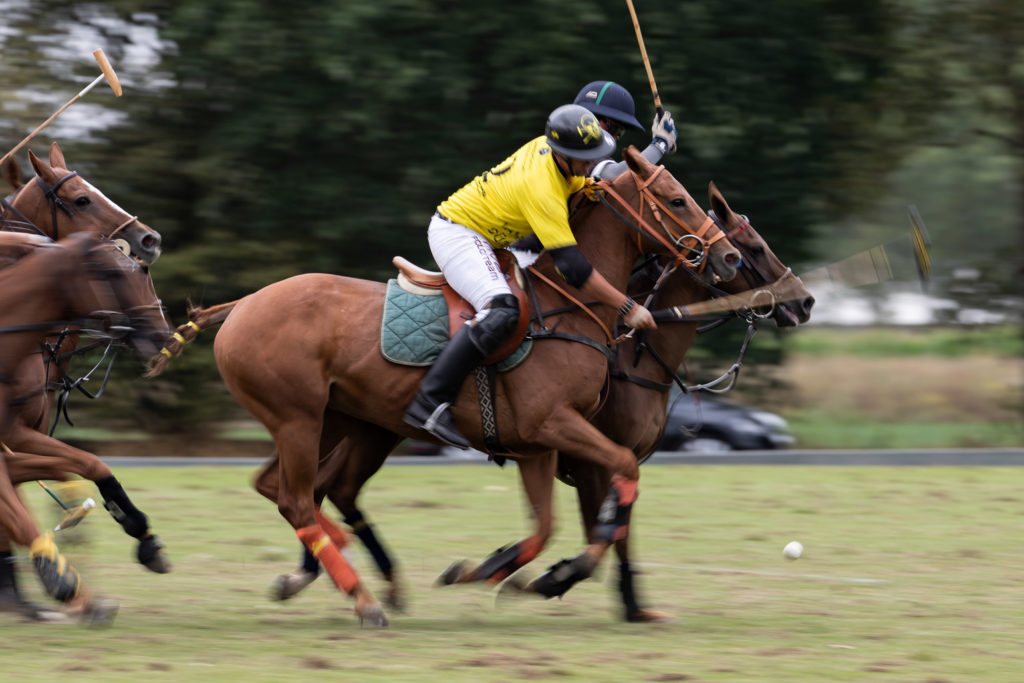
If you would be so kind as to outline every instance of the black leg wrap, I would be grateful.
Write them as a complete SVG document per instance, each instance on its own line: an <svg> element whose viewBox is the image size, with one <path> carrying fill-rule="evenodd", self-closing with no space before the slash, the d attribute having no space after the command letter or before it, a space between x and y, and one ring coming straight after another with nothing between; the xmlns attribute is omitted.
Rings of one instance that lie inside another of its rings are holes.
<svg viewBox="0 0 1024 683"><path fill-rule="evenodd" d="M553 565L543 574L533 581L529 587L535 592L549 598L562 596L575 584L590 577L595 567L593 559L587 553L583 553L571 559L564 559Z"/></svg>
<svg viewBox="0 0 1024 683"><path fill-rule="evenodd" d="M614 542L617 530L628 525L631 515L632 503L620 504L620 491L613 484L599 511L595 531L595 536L598 541L605 543Z"/></svg>
<svg viewBox="0 0 1024 683"><path fill-rule="evenodd" d="M17 584L16 572L14 564L15 559L12 551L0 551L0 593L16 595L20 596Z"/></svg>
<svg viewBox="0 0 1024 683"><path fill-rule="evenodd" d="M104 505L111 515L124 529L127 534L135 538L140 539L148 533L148 519L130 500L120 483L113 475L95 483L104 499Z"/></svg>
<svg viewBox="0 0 1024 683"><path fill-rule="evenodd" d="M519 543L499 548L481 563L474 571L474 580L485 581L492 579L499 581L510 575L519 569L518 558L522 552Z"/></svg>
<svg viewBox="0 0 1024 683"><path fill-rule="evenodd" d="M365 519L361 511L357 510L354 514L344 517L344 521L353 531L370 554L382 575L386 578L390 578L394 570L394 564L386 549L376 536L371 525Z"/></svg>
<svg viewBox="0 0 1024 683"><path fill-rule="evenodd" d="M301 560L301 567L305 572L319 575L321 568L319 561L312 553L310 550L303 545L303 554Z"/></svg>
<svg viewBox="0 0 1024 683"><path fill-rule="evenodd" d="M625 616L627 621L641 610L636 598L634 582L634 574L628 561L621 561L619 567L619 588L625 610Z"/></svg>

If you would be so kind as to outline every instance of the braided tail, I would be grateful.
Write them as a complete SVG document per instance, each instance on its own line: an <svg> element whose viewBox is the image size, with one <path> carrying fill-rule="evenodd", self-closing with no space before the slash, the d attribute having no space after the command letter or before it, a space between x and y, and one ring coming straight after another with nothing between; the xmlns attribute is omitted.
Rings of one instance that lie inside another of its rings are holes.
<svg viewBox="0 0 1024 683"><path fill-rule="evenodd" d="M192 307L188 310L189 322L179 326L157 356L149 363L149 368L145 374L145 378L154 378L162 373L172 358L181 354L186 344L195 339L201 331L223 322L242 299L206 308Z"/></svg>

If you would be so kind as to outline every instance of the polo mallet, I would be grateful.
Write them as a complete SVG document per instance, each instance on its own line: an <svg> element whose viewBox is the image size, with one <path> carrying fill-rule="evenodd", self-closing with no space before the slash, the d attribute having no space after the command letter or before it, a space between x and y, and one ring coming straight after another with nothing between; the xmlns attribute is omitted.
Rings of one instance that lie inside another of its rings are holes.
<svg viewBox="0 0 1024 683"><path fill-rule="evenodd" d="M641 30L632 0L625 0L630 13L636 34L641 54L650 84L656 111L659 116L663 115L664 110L661 104L660 98L646 50Z"/></svg>
<svg viewBox="0 0 1024 683"><path fill-rule="evenodd" d="M95 501L90 497L74 508L69 508L60 497L41 481L37 479L37 482L58 504L67 513L53 531L59 531L77 526L81 522L91 509L95 507Z"/></svg>
<svg viewBox="0 0 1024 683"><path fill-rule="evenodd" d="M41 480L37 480L37 482L63 510L67 513L53 531L59 531L77 526L84 518L92 508L96 506L95 501L90 497L74 508L69 508L67 504ZM13 456L14 454L5 443L0 442L4 452Z"/></svg>
<svg viewBox="0 0 1024 683"><path fill-rule="evenodd" d="M926 227L915 205L909 205L908 214L911 225L911 237L916 265L923 289L927 292L931 268L930 248L932 243Z"/></svg>
<svg viewBox="0 0 1024 683"><path fill-rule="evenodd" d="M118 78L102 50L98 48L92 53L102 72L88 85L47 119L0 159L0 166L18 151L69 107L81 98L102 81L106 80L117 97L122 96L122 88Z"/></svg>

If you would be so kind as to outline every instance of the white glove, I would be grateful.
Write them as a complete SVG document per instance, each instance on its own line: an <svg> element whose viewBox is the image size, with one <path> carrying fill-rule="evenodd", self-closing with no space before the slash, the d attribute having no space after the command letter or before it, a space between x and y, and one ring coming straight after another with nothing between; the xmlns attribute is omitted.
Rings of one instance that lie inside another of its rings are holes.
<svg viewBox="0 0 1024 683"><path fill-rule="evenodd" d="M664 111L662 115L655 114L652 125L653 143L662 142L659 146L663 148L664 153L671 153L676 151L677 131L670 112Z"/></svg>
<svg viewBox="0 0 1024 683"><path fill-rule="evenodd" d="M633 305L629 307L623 316L624 323L631 328L640 329L653 329L657 327L653 318L649 310L642 305L634 302Z"/></svg>

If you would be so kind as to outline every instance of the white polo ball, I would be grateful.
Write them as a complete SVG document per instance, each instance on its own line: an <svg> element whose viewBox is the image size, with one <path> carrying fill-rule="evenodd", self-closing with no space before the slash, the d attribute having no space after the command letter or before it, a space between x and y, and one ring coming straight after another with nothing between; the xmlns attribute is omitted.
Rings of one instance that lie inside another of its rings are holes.
<svg viewBox="0 0 1024 683"><path fill-rule="evenodd" d="M783 550L783 554L787 559L794 560L800 558L803 552L803 547L801 543L797 541L792 541L786 545Z"/></svg>

